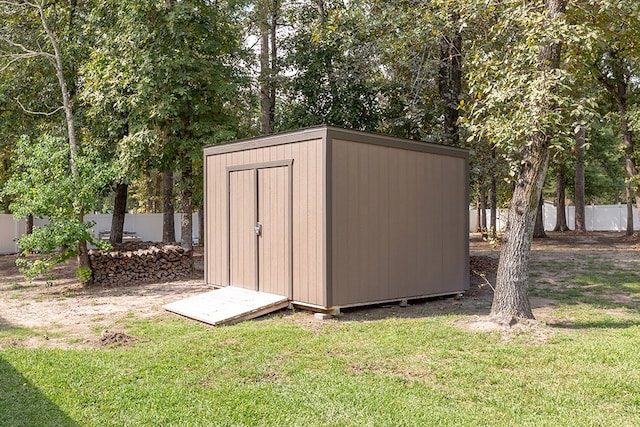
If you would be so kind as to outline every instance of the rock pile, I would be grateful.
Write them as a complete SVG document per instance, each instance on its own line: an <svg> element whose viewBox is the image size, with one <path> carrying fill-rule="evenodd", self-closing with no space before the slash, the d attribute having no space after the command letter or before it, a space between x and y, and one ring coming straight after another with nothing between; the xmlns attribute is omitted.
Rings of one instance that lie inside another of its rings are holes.
<svg viewBox="0 0 640 427"><path fill-rule="evenodd" d="M177 245L165 245L146 242L139 243L128 243L120 245L109 252L94 250L88 251L93 275L93 283L101 285L123 285L136 283L179 280L190 277L193 269L193 262L192 251L188 251Z"/></svg>

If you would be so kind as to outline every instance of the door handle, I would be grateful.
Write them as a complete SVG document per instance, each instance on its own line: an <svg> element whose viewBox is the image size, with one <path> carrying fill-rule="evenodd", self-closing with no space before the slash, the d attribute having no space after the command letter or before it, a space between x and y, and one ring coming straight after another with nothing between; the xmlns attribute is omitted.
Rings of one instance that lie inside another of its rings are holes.
<svg viewBox="0 0 640 427"><path fill-rule="evenodd" d="M254 227L254 231L257 236L261 236L262 230L262 224L258 223L256 223L256 225Z"/></svg>

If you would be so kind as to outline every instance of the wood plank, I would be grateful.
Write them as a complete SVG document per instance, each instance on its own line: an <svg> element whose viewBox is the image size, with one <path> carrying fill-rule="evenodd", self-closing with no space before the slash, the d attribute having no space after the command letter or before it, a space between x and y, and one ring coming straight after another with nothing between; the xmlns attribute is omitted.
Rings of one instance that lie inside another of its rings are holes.
<svg viewBox="0 0 640 427"><path fill-rule="evenodd" d="M229 286L223 288L177 301L163 306L165 310L212 325L235 323L261 316L288 306L289 302L288 297L236 287Z"/></svg>

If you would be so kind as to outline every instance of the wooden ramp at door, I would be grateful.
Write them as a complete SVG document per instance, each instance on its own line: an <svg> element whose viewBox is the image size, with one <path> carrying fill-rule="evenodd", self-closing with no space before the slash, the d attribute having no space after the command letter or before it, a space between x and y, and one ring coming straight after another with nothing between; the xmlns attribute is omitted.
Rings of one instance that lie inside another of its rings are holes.
<svg viewBox="0 0 640 427"><path fill-rule="evenodd" d="M177 301L163 306L163 308L174 313L193 319L213 325L232 323L250 319L261 316L288 306L289 302L287 297L230 286Z"/></svg>

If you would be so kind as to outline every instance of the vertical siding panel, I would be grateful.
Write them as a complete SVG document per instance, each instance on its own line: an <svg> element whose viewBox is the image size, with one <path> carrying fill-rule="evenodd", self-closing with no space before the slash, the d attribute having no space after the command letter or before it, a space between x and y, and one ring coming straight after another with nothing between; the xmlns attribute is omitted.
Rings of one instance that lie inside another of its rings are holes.
<svg viewBox="0 0 640 427"><path fill-rule="evenodd" d="M301 257L305 260L300 267L302 294L307 301L312 300L312 291L311 278L309 272L312 262L310 241L309 237L310 223L309 219L310 215L310 196L309 192L310 188L309 177L313 166L310 161L311 153L311 148L307 142L300 144L300 158L301 162L299 204L300 202L300 214L302 219L299 238L303 244L301 251Z"/></svg>
<svg viewBox="0 0 640 427"><path fill-rule="evenodd" d="M207 284L226 285L227 270L226 243L227 234L226 211L226 182L225 155L219 156L209 156L207 160L207 192L208 202L206 215L208 228L206 241L207 249L207 261L208 265L207 278Z"/></svg>
<svg viewBox="0 0 640 427"><path fill-rule="evenodd" d="M205 253L206 271L205 276L205 283L210 284L214 283L214 272L216 267L213 263L213 254L214 250L212 250L214 246L209 243L213 241L213 234L212 230L215 226L215 213L214 208L217 203L217 195L215 191L215 176L216 172L215 163L217 156L206 156L205 159L206 180L205 184L206 194L206 200L209 204L205 204L205 214L206 234L204 237L204 241L207 246L207 250Z"/></svg>
<svg viewBox="0 0 640 427"><path fill-rule="evenodd" d="M319 233L319 223L318 202L322 198L322 194L319 190L318 185L319 185L318 174L322 166L322 159L321 154L322 144L318 142L307 142L306 158L308 181L307 181L308 225L308 239L307 243L308 271L309 278L307 294L310 301L319 304L322 300L322 284L319 280L319 271L318 264L321 259L321 252L318 251L318 241L321 241L322 237Z"/></svg>
<svg viewBox="0 0 640 427"><path fill-rule="evenodd" d="M433 244L429 246L430 254L434 261L433 292L439 292L443 285L444 278L443 275L443 246L445 235L443 231L447 229L446 221L447 217L446 209L443 205L444 190L442 180L443 160L443 156L434 157L431 162L432 164L430 179L430 183L433 193L434 206L432 210L433 214L433 225L432 238Z"/></svg>
<svg viewBox="0 0 640 427"><path fill-rule="evenodd" d="M223 222L223 213L221 211L226 205L226 198L224 190L219 187L223 186L226 187L226 177L224 171L222 170L224 155L212 157L212 163L211 176L207 177L212 188L211 199L208 203L207 207L210 211L209 233L208 237L211 242L206 245L214 250L208 252L208 260L213 269L210 283L215 284L222 285L227 283L221 283L223 266L221 263L222 253L226 254L226 247L223 246L225 241L223 235L225 234L226 226ZM225 183L221 184L222 179Z"/></svg>
<svg viewBox="0 0 640 427"><path fill-rule="evenodd" d="M382 198L379 213L381 222L380 227L380 234L381 238L379 244L380 248L380 257L379 261L380 267L380 277L383 282L379 284L381 298L392 293L390 266L390 235L391 231L390 222L390 213L391 193L393 190L391 186L391 171L390 160L385 149L381 147L379 151L380 161L380 173L379 173L381 196Z"/></svg>
<svg viewBox="0 0 640 427"><path fill-rule="evenodd" d="M332 248L331 246L332 266L332 278L331 282L333 299L335 304L342 304L344 297L342 290L342 284L348 280L346 268L345 253L346 241L346 220L348 216L346 210L347 207L345 194L346 178L346 157L344 151L344 142L335 140L331 144L332 150L332 176L331 183L332 187L331 191L332 199Z"/></svg>
<svg viewBox="0 0 640 427"><path fill-rule="evenodd" d="M301 279L301 283L304 290L303 294L306 299L310 298L311 279L309 273L310 264L309 237L309 223L308 219L310 214L309 207L310 203L309 186L309 170L311 166L309 162L310 152L310 148L308 143L302 143L300 146L301 153L300 157L302 161L300 180L300 191L299 195L301 222L300 233L299 237L303 243L302 252L302 256L305 260L300 267Z"/></svg>
<svg viewBox="0 0 640 427"><path fill-rule="evenodd" d="M410 191L406 196L411 202L411 209L408 213L410 218L409 237L411 244L411 251L407 256L411 261L411 288L406 295L418 295L424 283L424 276L423 264L419 257L419 251L423 243L419 235L421 227L421 223L420 216L425 212L421 210L421 201L424 196L424 184L419 181L419 166L422 159L423 153L415 152L407 152L410 158L410 164L411 164L409 177Z"/></svg>
<svg viewBox="0 0 640 427"><path fill-rule="evenodd" d="M364 144L353 144L356 149L355 154L358 159L358 188L354 198L357 200L356 225L359 233L355 236L359 241L357 245L359 247L358 256L358 261L359 283L358 292L359 296L368 294L373 288L370 264L371 256L368 248L371 248L373 234L370 229L370 218L372 213L368 211L369 200L371 191L371 173L369 161L370 161L370 149L375 147Z"/></svg>
<svg viewBox="0 0 640 427"><path fill-rule="evenodd" d="M459 192L450 191L454 188L461 188L462 161L451 157L447 157L442 173L443 186L450 190L443 195L443 215L447 215L444 221L445 226L448 231L448 237L443 243L443 260L444 278L447 282L456 283L464 283L465 275L465 270L459 267L460 260L464 258L466 252L463 244L462 229L459 225L464 222L464 195Z"/></svg>
<svg viewBox="0 0 640 427"><path fill-rule="evenodd" d="M416 153L417 159L418 160L415 180L418 187L420 196L418 200L418 205L416 211L417 216L416 219L417 229L415 230L417 239L417 245L415 257L415 261L419 267L418 272L419 277L418 281L424 289L428 290L431 285L433 270L433 260L428 251L426 243L431 241L431 230L434 225L431 203L436 203L432 196L431 186L428 179L429 169L431 166L429 161L431 156L424 153Z"/></svg>
<svg viewBox="0 0 640 427"><path fill-rule="evenodd" d="M305 220L303 214L303 199L302 176L305 172L306 167L302 151L303 143L295 143L292 148L294 160L293 191L293 201L294 209L293 216L294 264L293 266L294 276L293 280L294 284L294 300L307 301L307 285L304 281L303 272L303 266L307 262L306 249L307 243L302 238L302 227Z"/></svg>
<svg viewBox="0 0 640 427"><path fill-rule="evenodd" d="M351 143L346 143L347 178L345 184L346 191L347 215L347 234L345 258L348 266L347 271L348 277L347 282L342 284L344 288L344 293L347 300L351 300L356 296L360 286L358 278L359 258L358 232L357 207L358 200L357 197L359 177L357 148Z"/></svg>
<svg viewBox="0 0 640 427"><path fill-rule="evenodd" d="M390 224L389 249L389 259L390 285L392 288L392 292L395 292L403 278L403 257L401 252L399 252L402 229L401 219L398 211L397 206L404 202L400 196L400 189L403 184L402 173L403 168L401 158L389 150L388 155L390 159L390 187L391 187L389 208Z"/></svg>
<svg viewBox="0 0 640 427"><path fill-rule="evenodd" d="M326 234L325 223L325 215L331 215L327 210L326 201L326 190L325 192L326 181L325 177L326 171L325 165L328 160L325 156L329 156L325 146L321 140L313 145L315 147L314 154L314 162L316 165L314 173L314 205L315 229L316 231L314 248L315 274L314 299L317 304L326 305L326 288L328 281L326 277L325 264L327 252L325 249L325 243L329 241Z"/></svg>
<svg viewBox="0 0 640 427"><path fill-rule="evenodd" d="M302 172L303 164L300 153L300 143L296 143L291 145L291 156L294 160L293 169L293 186L292 190L293 204L293 260L293 299L299 301L304 301L304 286L301 279L300 268L305 259L303 253L305 243L300 238L300 228L302 219L300 207L300 175Z"/></svg>
<svg viewBox="0 0 640 427"><path fill-rule="evenodd" d="M381 209L383 199L383 195L381 189L380 164L382 159L380 147L376 146L369 146L369 177L367 185L369 195L367 203L368 229L368 246L367 253L368 255L367 268L369 272L368 281L369 292L371 292L374 299L379 300L384 294L384 290L386 283L380 261L383 258L381 254L383 237L381 216L379 213Z"/></svg>
<svg viewBox="0 0 640 427"><path fill-rule="evenodd" d="M287 206L284 202L287 191L285 177L288 173L288 167L277 167L273 168L260 169L258 178L260 222L263 226L263 232L259 240L259 272L259 287L261 291L284 295L288 294L287 268L288 264L288 233L284 225L288 218L287 211Z"/></svg>
<svg viewBox="0 0 640 427"><path fill-rule="evenodd" d="M230 255L231 285L252 289L256 289L256 280L255 259L256 255L255 238L251 231L255 216L255 176L253 170L232 172L230 176L230 208L231 212L230 223Z"/></svg>

